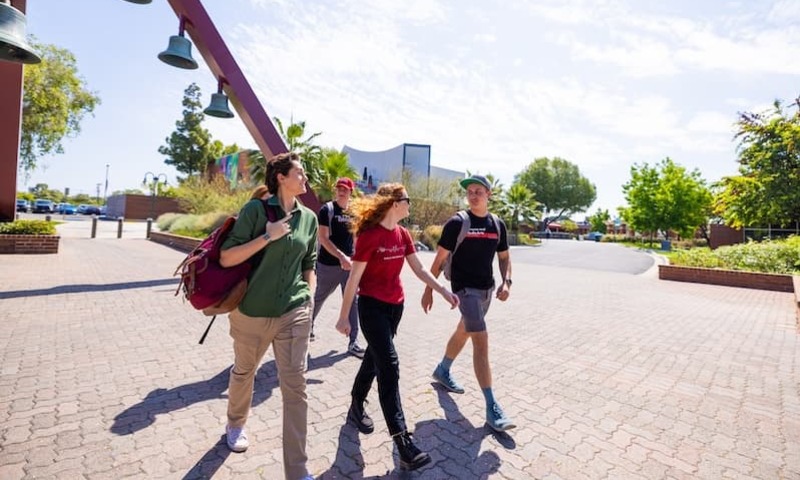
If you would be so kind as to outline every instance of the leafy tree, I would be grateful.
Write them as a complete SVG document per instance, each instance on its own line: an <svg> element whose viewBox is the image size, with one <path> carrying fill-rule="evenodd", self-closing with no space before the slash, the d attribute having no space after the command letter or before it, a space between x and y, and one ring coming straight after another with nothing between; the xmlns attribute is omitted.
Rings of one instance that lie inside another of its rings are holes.
<svg viewBox="0 0 800 480"><path fill-rule="evenodd" d="M654 233L661 231L668 240L670 231L676 231L683 237L691 237L698 227L708 220L707 214L712 201L711 194L697 169L691 172L676 164L669 158L665 158L661 163L652 167L647 164L631 166L631 180L622 187L629 206L621 209L622 216L631 227L637 231Z"/></svg>
<svg viewBox="0 0 800 480"><path fill-rule="evenodd" d="M778 224L784 226L800 221L800 98L793 105L799 109L790 115L778 100L774 102L772 111L763 113L741 113L737 125L739 175L723 178L718 185L722 191L715 197L715 212L729 224L736 227L756 225Z"/></svg>
<svg viewBox="0 0 800 480"><path fill-rule="evenodd" d="M32 36L29 40L42 59L41 63L26 65L23 82L22 116L20 150L20 169L28 176L36 169L39 158L45 155L64 152L62 141L65 137L74 137L81 132L80 124L87 113L92 113L101 100L95 93L88 90L85 80L78 75L77 63L73 54L67 50L52 45L38 44Z"/></svg>
<svg viewBox="0 0 800 480"><path fill-rule="evenodd" d="M184 92L182 119L176 122L176 129L170 136L165 139L166 145L159 147L158 152L166 157L165 164L174 166L178 172L183 173L190 177L199 174L204 171L208 163L216 159L219 151L212 140L209 132L200 125L205 117L202 111L202 105L200 101L200 88L193 82Z"/></svg>
<svg viewBox="0 0 800 480"><path fill-rule="evenodd" d="M548 224L558 219L569 217L574 214L586 210L596 199L596 188L589 180L582 176L578 167L564 159L557 157L551 159L543 157L536 159L521 172L515 176L515 183L519 183L525 186L534 194L544 213L541 225L541 230L545 230Z"/></svg>
<svg viewBox="0 0 800 480"><path fill-rule="evenodd" d="M536 208L538 204L533 193L524 185L520 183L514 183L507 192L502 192L499 198L502 207L499 209L504 219L508 224L509 230L518 233L520 222L533 222L536 218L537 213ZM493 193L492 197L496 196Z"/></svg>
<svg viewBox="0 0 800 480"><path fill-rule="evenodd" d="M605 233L607 232L607 223L610 219L610 215L607 209L602 211L599 207L596 212L592 215L587 218L590 224L591 231Z"/></svg>
<svg viewBox="0 0 800 480"><path fill-rule="evenodd" d="M29 192L33 195L35 199L44 199L51 200L55 202L60 202L63 197L63 192L59 190L50 189L48 184L42 183L38 183L33 187L29 187Z"/></svg>

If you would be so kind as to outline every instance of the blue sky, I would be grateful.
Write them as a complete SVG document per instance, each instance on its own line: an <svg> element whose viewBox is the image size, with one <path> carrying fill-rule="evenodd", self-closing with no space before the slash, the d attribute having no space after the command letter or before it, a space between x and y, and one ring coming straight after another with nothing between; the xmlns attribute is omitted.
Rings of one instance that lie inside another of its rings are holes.
<svg viewBox="0 0 800 480"><path fill-rule="evenodd" d="M597 202L589 209L608 208L613 213L625 201L621 190L634 163L654 163L668 156L689 169L698 168L709 183L736 172L734 133L737 112L765 110L776 98L790 103L800 92L800 2L792 0L704 2L514 0L493 1L379 0L207 0L203 3L269 115L306 121L309 130L322 132L319 144L339 149L345 144L361 150L385 150L404 142L430 144L434 166L497 175L506 186L533 158L558 156L573 162L597 188ZM104 102L83 122L80 136L64 141L65 153L43 159L45 167L32 174L27 186L42 182L54 188L94 194L109 164L109 191L140 187L145 172L164 173L173 182L177 174L157 151L180 117L182 92L192 81L200 85L205 103L217 84L197 53L200 70L186 71L167 66L155 58L178 28L177 19L165 0L142 6L118 0L38 0L28 2L28 31L44 42L67 48L76 55L81 75ZM240 121L208 118L204 123L215 139L250 149L256 146ZM19 189L27 187L20 175Z"/></svg>

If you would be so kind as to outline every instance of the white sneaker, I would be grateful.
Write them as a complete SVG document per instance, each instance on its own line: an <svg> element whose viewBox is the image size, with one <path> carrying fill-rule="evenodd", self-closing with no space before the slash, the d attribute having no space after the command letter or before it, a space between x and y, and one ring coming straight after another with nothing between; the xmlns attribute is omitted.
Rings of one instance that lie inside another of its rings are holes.
<svg viewBox="0 0 800 480"><path fill-rule="evenodd" d="M240 453L246 451L249 446L249 442L243 427L234 427L226 426L226 439L228 448L234 452Z"/></svg>

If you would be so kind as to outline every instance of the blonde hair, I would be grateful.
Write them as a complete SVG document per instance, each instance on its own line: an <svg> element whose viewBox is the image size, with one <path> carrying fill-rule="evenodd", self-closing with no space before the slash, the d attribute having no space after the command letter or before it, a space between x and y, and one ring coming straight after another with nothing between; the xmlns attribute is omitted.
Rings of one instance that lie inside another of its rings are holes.
<svg viewBox="0 0 800 480"><path fill-rule="evenodd" d="M386 184L381 184L374 195L352 199L348 211L351 216L351 230L355 235L359 235L366 230L379 224L384 218L394 203L404 198L405 187L399 183L390 183Z"/></svg>

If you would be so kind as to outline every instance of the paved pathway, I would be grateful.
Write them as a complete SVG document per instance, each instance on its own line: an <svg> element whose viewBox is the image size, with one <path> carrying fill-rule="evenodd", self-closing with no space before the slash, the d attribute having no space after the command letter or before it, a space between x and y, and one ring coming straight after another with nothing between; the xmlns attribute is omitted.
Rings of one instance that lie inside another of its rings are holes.
<svg viewBox="0 0 800 480"><path fill-rule="evenodd" d="M404 271L409 301L397 340L401 361L401 389L406 412L420 445L434 456L432 465L414 474L401 474L373 390L369 410L376 422L376 432L365 437L343 423L358 361L344 353L345 341L332 327L340 301L333 296L318 319L318 340L312 344L309 376L310 468L317 479L395 478L445 479L612 478L800 478L800 346L791 294L659 281L651 274L637 275L518 263L514 269L515 288L508 303L495 302L490 313L491 355L498 399L520 426L507 436L490 435L483 426L484 402L472 372L469 348L454 364L454 372L469 391L462 395L447 395L431 385L429 377L457 317L439 302L427 317L418 306L421 284ZM280 395L271 353L259 372L249 429L252 446L245 454L229 454L223 441L227 376L232 357L226 318L219 318L204 346L196 345L207 320L173 296L175 282L170 276L183 254L141 239L66 237L58 255L0 255L0 479L35 478L281 478Z"/></svg>

